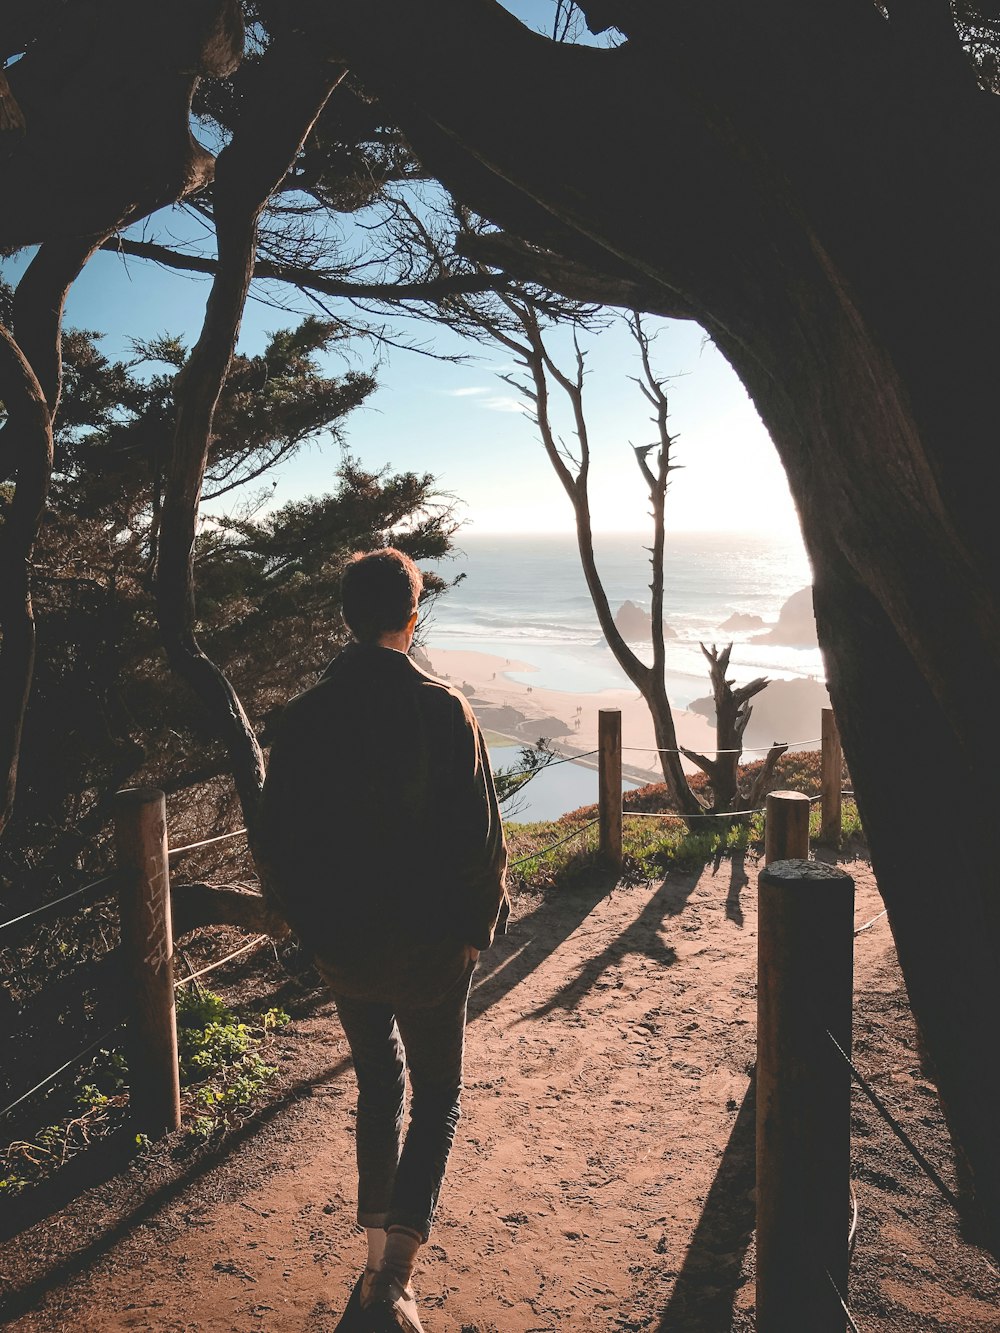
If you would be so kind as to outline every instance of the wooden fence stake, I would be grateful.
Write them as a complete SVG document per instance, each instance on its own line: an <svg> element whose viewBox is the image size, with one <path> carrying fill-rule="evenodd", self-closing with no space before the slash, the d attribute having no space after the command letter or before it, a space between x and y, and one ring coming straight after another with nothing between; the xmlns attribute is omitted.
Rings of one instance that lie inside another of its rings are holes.
<svg viewBox="0 0 1000 1333"><path fill-rule="evenodd" d="M600 709L599 714L599 783L600 853L603 860L616 871L622 867L622 774L621 711L612 709Z"/></svg>
<svg viewBox="0 0 1000 1333"><path fill-rule="evenodd" d="M128 1053L131 1115L138 1129L153 1138L180 1126L180 1093L172 960L173 952L164 792L149 787L120 790L116 796L114 818L118 866L123 873L119 899L123 947L130 990L128 1010Z"/></svg>
<svg viewBox="0 0 1000 1333"><path fill-rule="evenodd" d="M807 859L809 851L809 821L810 805L809 798L803 793L792 791L775 791L768 793L765 803L765 840L764 861L766 866L774 861L795 858Z"/></svg>
<svg viewBox="0 0 1000 1333"><path fill-rule="evenodd" d="M833 709L823 709L821 721L821 822L820 841L839 846L842 830L842 751L838 727Z"/></svg>
<svg viewBox="0 0 1000 1333"><path fill-rule="evenodd" d="M852 876L827 864L795 859L776 861L762 871L759 878L758 965L758 1038L756 1076L756 1176L757 1184L756 1303L757 1333L844 1333L845 1317L830 1280L846 1295L848 1264L851 1074L826 1033L831 1032L846 1053L851 1053L854 887Z"/></svg>

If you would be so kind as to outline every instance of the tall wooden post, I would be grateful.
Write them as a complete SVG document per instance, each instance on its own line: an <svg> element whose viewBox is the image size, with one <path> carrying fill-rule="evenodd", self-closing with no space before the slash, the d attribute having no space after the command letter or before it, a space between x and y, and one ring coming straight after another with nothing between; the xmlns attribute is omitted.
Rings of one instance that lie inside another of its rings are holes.
<svg viewBox="0 0 1000 1333"><path fill-rule="evenodd" d="M828 1031L848 1054L851 1044L853 961L854 882L846 872L822 863L795 859L776 861L762 871L759 878L758 971L758 1041L756 1075L756 1177L757 1181L756 1300L758 1333L844 1333L845 1317L829 1279L846 1295L848 1259L850 1150L850 1071L831 1043Z"/></svg>
<svg viewBox="0 0 1000 1333"><path fill-rule="evenodd" d="M599 783L600 853L603 860L614 869L620 869L622 864L622 778L621 711L613 709L600 709L599 714Z"/></svg>
<svg viewBox="0 0 1000 1333"><path fill-rule="evenodd" d="M114 816L117 857L123 880L119 895L122 941L130 989L128 1012L128 1056L130 1079L130 1105L135 1126L151 1137L158 1137L180 1125L180 1093L172 960L173 952L164 792L149 788L134 788L117 792Z"/></svg>
<svg viewBox="0 0 1000 1333"><path fill-rule="evenodd" d="M775 791L767 794L765 805L765 843L764 860L766 866L773 861L795 858L807 859L809 851L809 823L810 805L809 798L803 793L791 791Z"/></svg>
<svg viewBox="0 0 1000 1333"><path fill-rule="evenodd" d="M839 845L842 831L842 749L836 718L832 709L823 709L821 719L821 827L820 838L822 842Z"/></svg>

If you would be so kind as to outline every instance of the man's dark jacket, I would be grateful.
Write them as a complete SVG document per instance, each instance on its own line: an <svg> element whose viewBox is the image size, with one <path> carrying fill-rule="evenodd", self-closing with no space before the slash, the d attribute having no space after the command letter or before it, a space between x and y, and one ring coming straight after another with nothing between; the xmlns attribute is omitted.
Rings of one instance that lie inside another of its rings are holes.
<svg viewBox="0 0 1000 1333"><path fill-rule="evenodd" d="M342 651L316 685L291 701L281 716L271 749L255 844L266 897L310 949L336 992L366 998L431 1003L465 968L468 945L486 949L509 908L504 882L506 851L485 741L463 694L422 671L406 654L377 645L355 644Z"/></svg>

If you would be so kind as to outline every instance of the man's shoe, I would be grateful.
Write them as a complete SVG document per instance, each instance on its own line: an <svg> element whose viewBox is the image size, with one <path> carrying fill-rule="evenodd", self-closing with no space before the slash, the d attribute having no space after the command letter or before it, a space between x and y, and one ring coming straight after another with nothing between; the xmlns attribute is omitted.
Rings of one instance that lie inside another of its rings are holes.
<svg viewBox="0 0 1000 1333"><path fill-rule="evenodd" d="M362 1300L367 1297L377 1270L365 1268L357 1280L339 1322L335 1327L334 1333L361 1333L365 1326L362 1313Z"/></svg>
<svg viewBox="0 0 1000 1333"><path fill-rule="evenodd" d="M401 1285L398 1280L384 1269L375 1274L370 1287L363 1292L361 1324L366 1333L425 1333L418 1314L415 1294L412 1287Z"/></svg>

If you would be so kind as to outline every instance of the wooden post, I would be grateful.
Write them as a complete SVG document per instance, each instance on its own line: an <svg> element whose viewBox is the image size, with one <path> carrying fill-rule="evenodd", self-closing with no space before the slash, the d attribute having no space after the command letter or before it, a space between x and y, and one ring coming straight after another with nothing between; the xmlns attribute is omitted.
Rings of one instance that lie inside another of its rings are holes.
<svg viewBox="0 0 1000 1333"><path fill-rule="evenodd" d="M764 861L767 866L773 861L795 858L807 859L809 850L809 823L810 805L809 798L803 793L791 791L776 791L768 793L765 803L765 842Z"/></svg>
<svg viewBox="0 0 1000 1333"><path fill-rule="evenodd" d="M830 1279L845 1296L848 1270L851 1074L827 1035L831 1032L846 1053L850 1054L853 976L854 881L848 873L826 864L794 859L774 862L760 873L758 939L758 1037L756 1075L756 1178L757 1182L756 1301L757 1333L844 1333L845 1318Z"/></svg>
<svg viewBox="0 0 1000 1333"><path fill-rule="evenodd" d="M149 787L121 790L116 795L114 820L118 865L123 874L119 897L122 940L130 989L128 1015L128 1056L130 1079L130 1105L134 1122L143 1133L156 1138L180 1125L180 1093L172 960L173 952L164 792Z"/></svg>
<svg viewBox="0 0 1000 1333"><path fill-rule="evenodd" d="M821 825L820 838L822 842L839 846L842 830L842 750L837 723L833 709L823 709L821 719Z"/></svg>
<svg viewBox="0 0 1000 1333"><path fill-rule="evenodd" d="M614 709L600 709L599 714L599 784L600 854L607 864L617 870L622 866L622 778L621 711Z"/></svg>

